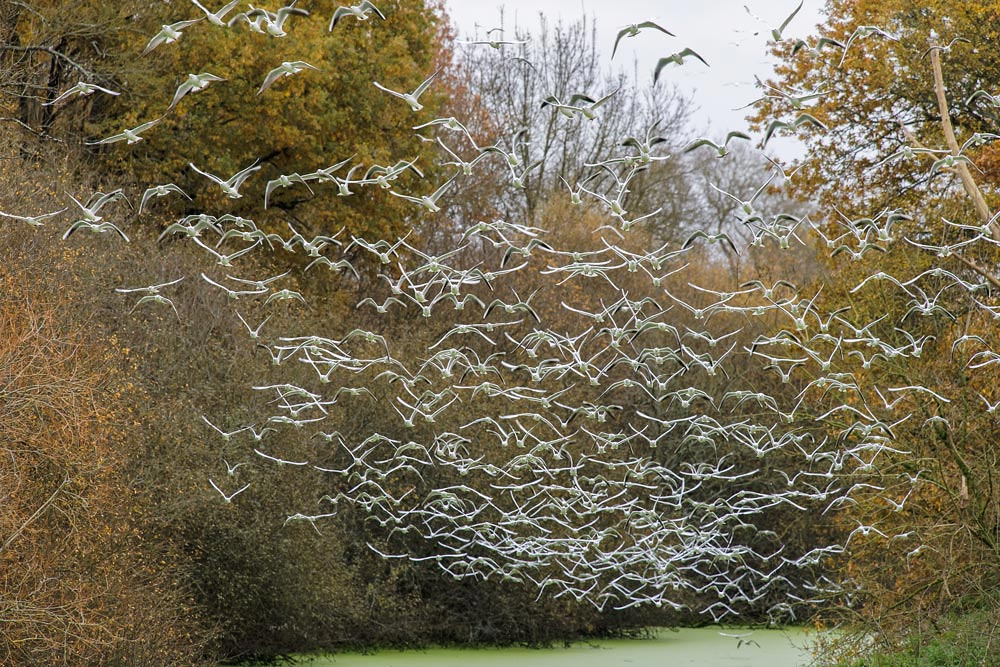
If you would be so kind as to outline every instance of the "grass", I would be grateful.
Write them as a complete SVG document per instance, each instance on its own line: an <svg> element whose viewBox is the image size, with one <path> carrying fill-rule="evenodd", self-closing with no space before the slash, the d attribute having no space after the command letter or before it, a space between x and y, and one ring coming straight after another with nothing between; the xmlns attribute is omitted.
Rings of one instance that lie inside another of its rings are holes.
<svg viewBox="0 0 1000 667"><path fill-rule="evenodd" d="M837 663L839 667L1000 667L1000 637L996 636L1000 621L984 610L951 617L938 624L938 630L932 634L914 634L903 641L897 649L877 649L864 657Z"/></svg>

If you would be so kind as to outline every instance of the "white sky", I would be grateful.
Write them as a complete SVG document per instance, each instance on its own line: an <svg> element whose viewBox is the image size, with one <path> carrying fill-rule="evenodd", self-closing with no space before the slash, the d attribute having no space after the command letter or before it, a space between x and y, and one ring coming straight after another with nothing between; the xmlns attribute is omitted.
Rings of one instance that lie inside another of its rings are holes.
<svg viewBox="0 0 1000 667"><path fill-rule="evenodd" d="M668 66L661 74L661 79L675 82L685 91L693 94L697 111L692 124L697 131L710 127L709 135L720 139L728 130L745 130L747 110L734 111L760 96L753 83L755 74L765 80L770 74L772 61L766 56L771 27L778 27L796 7L798 0L445 0L459 38L472 37L478 22L482 38L487 29L499 26L500 6L505 8L506 29L511 29L514 23L533 30L537 29L539 11L551 19L574 20L584 12L595 20L598 38L609 58L618 31L627 24L651 20L677 35L673 38L656 31L644 31L635 37L622 39L614 61L630 71L633 59L637 57L640 76L646 71L651 85L653 71L659 58L690 47L710 63L708 69L695 60L687 60L682 67ZM804 0L803 7L784 31L784 37L794 39L811 35L820 19L823 0ZM799 151L793 141L775 139L767 147L783 157L791 157ZM756 20L744 9L745 5L765 22Z"/></svg>

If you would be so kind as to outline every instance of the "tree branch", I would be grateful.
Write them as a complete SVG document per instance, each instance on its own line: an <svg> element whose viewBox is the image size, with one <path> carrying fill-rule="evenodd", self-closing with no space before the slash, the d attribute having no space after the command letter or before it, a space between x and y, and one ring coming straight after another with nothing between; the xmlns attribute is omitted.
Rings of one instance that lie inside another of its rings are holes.
<svg viewBox="0 0 1000 667"><path fill-rule="evenodd" d="M21 526L5 540L4 544L0 547L0 551L4 550L33 522L44 513L64 487L69 483L70 478L66 477L49 497Z"/></svg>
<svg viewBox="0 0 1000 667"><path fill-rule="evenodd" d="M86 76L91 77L95 76L95 73L61 52L50 46L25 46L5 45L0 47L0 51L12 51L28 53L40 52L48 54L54 58L67 62L70 66L79 71Z"/></svg>
<svg viewBox="0 0 1000 667"><path fill-rule="evenodd" d="M946 96L940 58L939 49L932 48L930 52L935 92L941 117L941 123L945 138L952 155L957 156L961 153L950 118L949 108ZM978 214L983 223L989 225L994 241L1000 241L1000 230L993 223L989 208L967 165L962 162L958 162L955 168L967 193L973 201Z"/></svg>

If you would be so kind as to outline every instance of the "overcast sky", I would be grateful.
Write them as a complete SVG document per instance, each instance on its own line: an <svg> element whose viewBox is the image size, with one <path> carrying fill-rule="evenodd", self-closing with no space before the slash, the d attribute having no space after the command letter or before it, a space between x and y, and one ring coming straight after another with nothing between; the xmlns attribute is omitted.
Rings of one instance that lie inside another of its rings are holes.
<svg viewBox="0 0 1000 667"><path fill-rule="evenodd" d="M614 61L630 71L633 59L637 57L640 76L647 71L650 84L656 61L689 46L709 63L708 69L696 61L687 60L682 67L669 67L661 73L661 81L667 78L692 94L699 110L692 124L697 131L711 126L710 134L717 138L734 129L745 129L745 111L733 110L760 97L754 86L754 74L767 79L773 64L766 54L771 27L778 27L799 3L794 0L447 0L447 6L460 38L473 36L478 23L481 38L489 28L499 27L500 7L505 7L505 29L512 30L514 23L536 31L539 11L551 19L574 20L585 13L595 20L599 42L610 56L617 32L628 24L651 20L677 35L671 37L655 31L646 31L622 41ZM802 8L784 31L784 36L792 39L811 35L820 19L823 0L804 0ZM768 145L786 157L797 152L794 146L776 141ZM748 14L745 4L760 20Z"/></svg>

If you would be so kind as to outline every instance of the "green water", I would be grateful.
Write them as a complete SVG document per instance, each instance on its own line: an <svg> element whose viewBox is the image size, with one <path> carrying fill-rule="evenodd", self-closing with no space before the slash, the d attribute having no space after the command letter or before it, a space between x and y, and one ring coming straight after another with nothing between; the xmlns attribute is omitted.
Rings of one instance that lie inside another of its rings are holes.
<svg viewBox="0 0 1000 667"><path fill-rule="evenodd" d="M384 651L372 654L345 654L316 658L300 663L314 667L556 667L568 665L575 667L612 667L618 665L633 667L676 667L688 665L703 667L804 667L810 663L811 655L807 649L813 634L798 628L779 630L707 627L675 631L663 630L650 639L627 639L577 643L567 648L529 649L524 648L482 649L453 648L424 650ZM741 635L741 638L723 635Z"/></svg>

